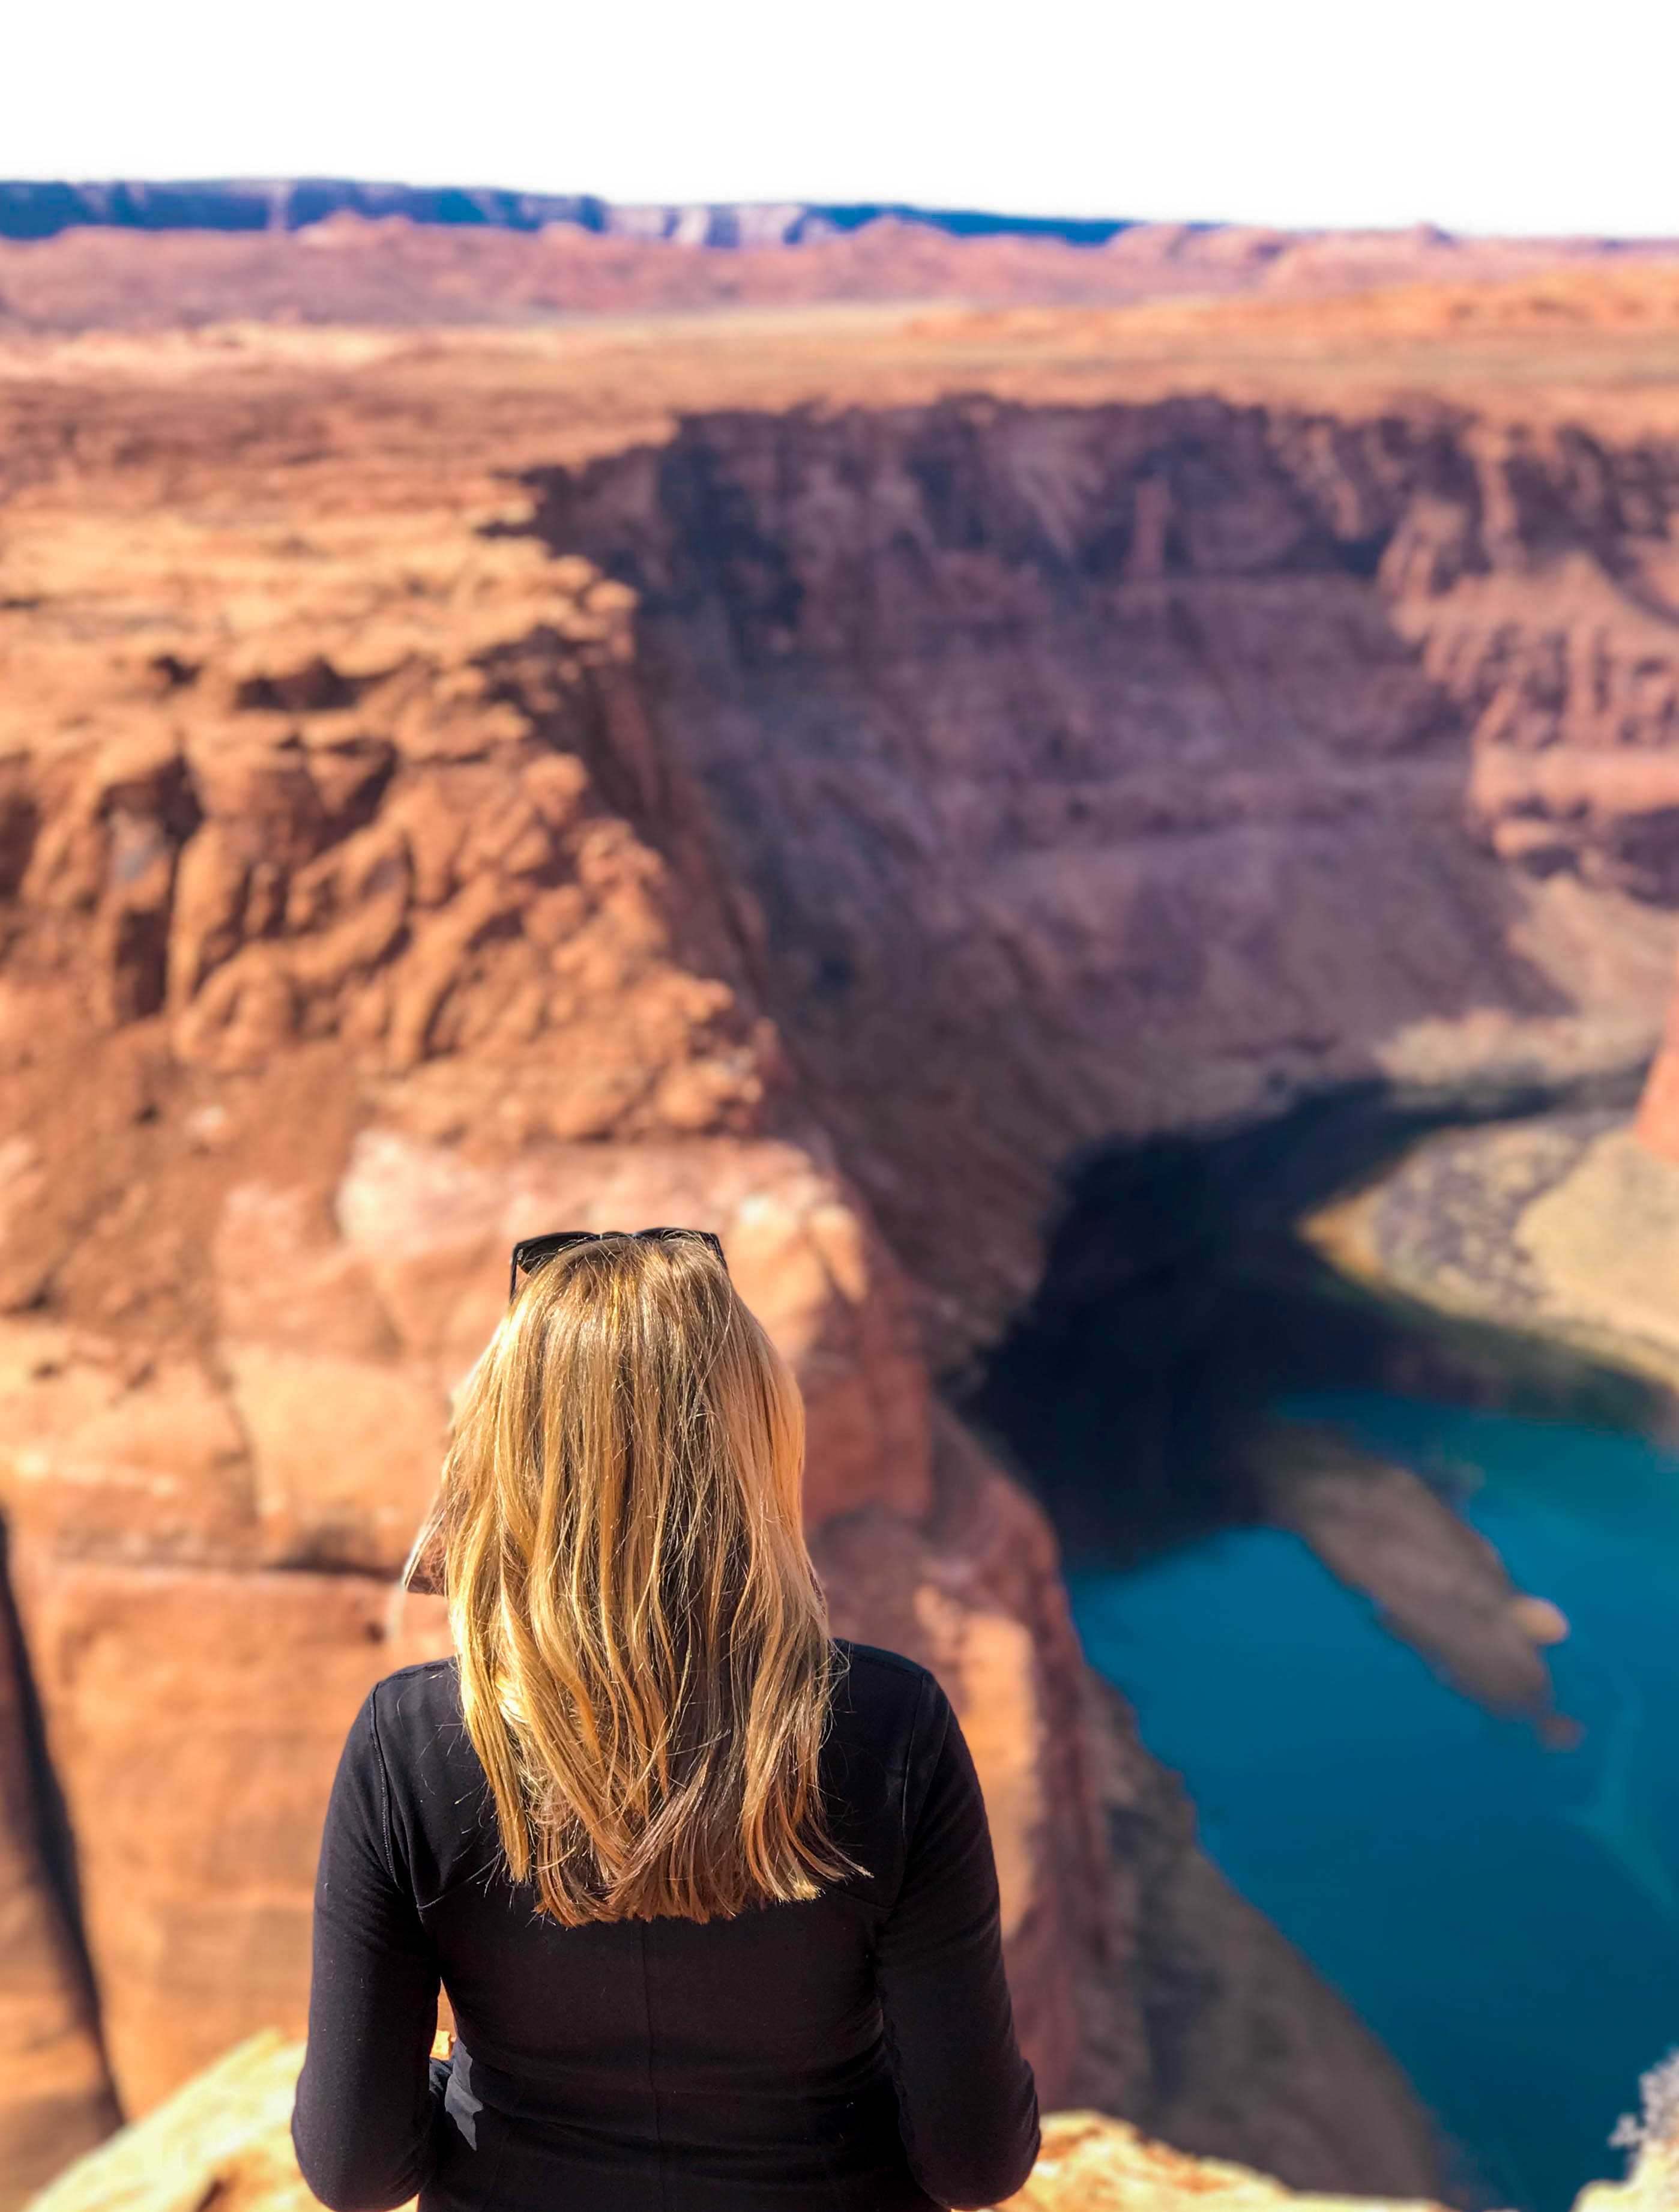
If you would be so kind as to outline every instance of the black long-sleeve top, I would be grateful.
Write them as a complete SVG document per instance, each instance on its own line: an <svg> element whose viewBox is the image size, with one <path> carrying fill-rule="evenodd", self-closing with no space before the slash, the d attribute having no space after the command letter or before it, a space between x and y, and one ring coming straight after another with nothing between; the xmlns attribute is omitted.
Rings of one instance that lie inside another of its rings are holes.
<svg viewBox="0 0 1679 2212"><path fill-rule="evenodd" d="M1015 2041L1001 1954L997 1887L984 1808L969 1754L946 1698L925 1670L886 1651L840 1644L842 1669L821 1774L834 1840L866 1871L815 1899L700 1923L675 1917L561 1927L507 1876L485 1774L466 1735L452 1661L408 1668L378 1685L351 1728L330 1799L318 1877L308 2044L292 2129L304 2177L333 2212L385 2212L419 2193L422 2212L909 2212L993 2205L1025 2180L1039 2142L1034 2086ZM428 2062L439 1983L448 1990L458 2033L452 2063Z"/></svg>

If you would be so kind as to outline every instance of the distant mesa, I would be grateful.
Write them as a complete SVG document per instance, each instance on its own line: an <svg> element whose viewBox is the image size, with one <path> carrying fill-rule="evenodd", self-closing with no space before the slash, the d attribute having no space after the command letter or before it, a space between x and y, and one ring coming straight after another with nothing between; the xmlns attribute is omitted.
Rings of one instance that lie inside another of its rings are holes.
<svg viewBox="0 0 1679 2212"><path fill-rule="evenodd" d="M1118 307L1175 300L1193 316L1219 298L1263 294L1262 307L1417 287L1480 288L1500 313L1552 333L1595 318L1644 324L1671 319L1679 240L1459 237L1426 224L1388 231L1282 230L1242 224L1029 216L872 201L619 204L598 197L319 179L0 182L0 337L27 342L86 331L162 331L231 324L428 328L477 325L524 326L593 315L634 316L941 301L971 317L1013 309ZM1584 271L1611 285L1612 299L1544 296L1499 307L1500 288ZM1487 319L1481 306L1457 298L1435 303L1430 328ZM1401 299L1397 312L1415 337L1415 310Z"/></svg>
<svg viewBox="0 0 1679 2212"><path fill-rule="evenodd" d="M542 195L488 187L420 186L339 179L237 179L170 181L0 181L0 238L43 239L87 226L150 231L292 232L347 213L373 219L395 216L421 224L535 231L552 223L571 224L601 235L721 248L806 244L849 234L883 217L913 222L955 238L1024 237L1101 246L1131 225L1123 220L1031 216L884 203L773 203L620 205L591 195Z"/></svg>

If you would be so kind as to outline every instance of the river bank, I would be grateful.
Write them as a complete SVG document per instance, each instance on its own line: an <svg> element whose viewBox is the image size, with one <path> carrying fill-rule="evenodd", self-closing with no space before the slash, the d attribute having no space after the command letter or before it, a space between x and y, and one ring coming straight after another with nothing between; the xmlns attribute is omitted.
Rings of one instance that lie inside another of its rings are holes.
<svg viewBox="0 0 1679 2212"><path fill-rule="evenodd" d="M1308 1241L1343 1273L1387 1296L1397 1295L1441 1314L1544 1340L1652 1387L1640 1394L1640 1419L1679 1435L1679 1164L1649 1149L1624 1115L1600 1109L1437 1133L1420 1140L1389 1173L1316 1212L1304 1226Z"/></svg>

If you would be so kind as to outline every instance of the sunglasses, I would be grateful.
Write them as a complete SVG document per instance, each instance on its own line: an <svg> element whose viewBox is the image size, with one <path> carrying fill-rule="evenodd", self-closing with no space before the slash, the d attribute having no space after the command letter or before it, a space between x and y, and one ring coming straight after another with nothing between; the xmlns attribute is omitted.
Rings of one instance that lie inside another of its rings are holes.
<svg viewBox="0 0 1679 2212"><path fill-rule="evenodd" d="M713 1232L676 1227L652 1227L632 1232L576 1231L551 1232L522 1240L513 1246L511 1258L509 1302L517 1295L520 1274L529 1275L561 1252L585 1243L627 1235L638 1240L670 1243L692 1239L711 1249L726 1272L727 1265L720 1239Z"/></svg>

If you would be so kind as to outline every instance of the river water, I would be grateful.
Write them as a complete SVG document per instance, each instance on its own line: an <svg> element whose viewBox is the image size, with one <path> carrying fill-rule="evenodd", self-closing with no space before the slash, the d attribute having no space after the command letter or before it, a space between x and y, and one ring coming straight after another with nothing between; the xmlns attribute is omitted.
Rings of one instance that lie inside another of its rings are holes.
<svg viewBox="0 0 1679 2212"><path fill-rule="evenodd" d="M1517 1583L1561 1605L1573 1632L1554 1656L1560 1706L1583 1728L1573 1748L1547 1748L1526 1724L1496 1721L1442 1683L1291 1535L1258 1528L1216 1534L1133 1570L1072 1569L1074 1611L1091 1662L1132 1700L1150 1749L1184 1776L1200 1813L1203 1845L1236 1887L1294 1940L1383 2040L1439 2118L1468 2174L1522 2212L1563 2212L1585 2180L1623 2170L1607 2141L1643 2072L1679 2042L1679 1459L1637 1437L1363 1389L1285 1400L1282 1414L1337 1425L1359 1443L1446 1486L1505 1559Z"/></svg>
<svg viewBox="0 0 1679 2212"><path fill-rule="evenodd" d="M1422 1131L1368 1086L1221 1138L1161 1139L1095 1157L1072 1183L1037 1304L995 1356L965 1407L1035 1486L1058 1529L1088 1657L1130 1698L1150 1748L1185 1777L1211 1856L1338 1989L1403 2066L1453 2145L1467 2190L1522 2212L1565 2212L1583 2182L1623 2169L1607 2139L1646 2071L1679 2043L1679 1459L1651 1440L1668 1417L1657 1393L1555 1346L1459 1325L1345 1283L1302 1240L1296 1224L1332 1193L1367 1178ZM1279 1418L1340 1427L1352 1445L1438 1483L1505 1558L1515 1584L1560 1605L1573 1632L1552 1655L1561 1711L1579 1724L1573 1747L1548 1747L1527 1724L1497 1720L1440 1680L1294 1537L1264 1527L1258 1443L1275 1455Z"/></svg>

